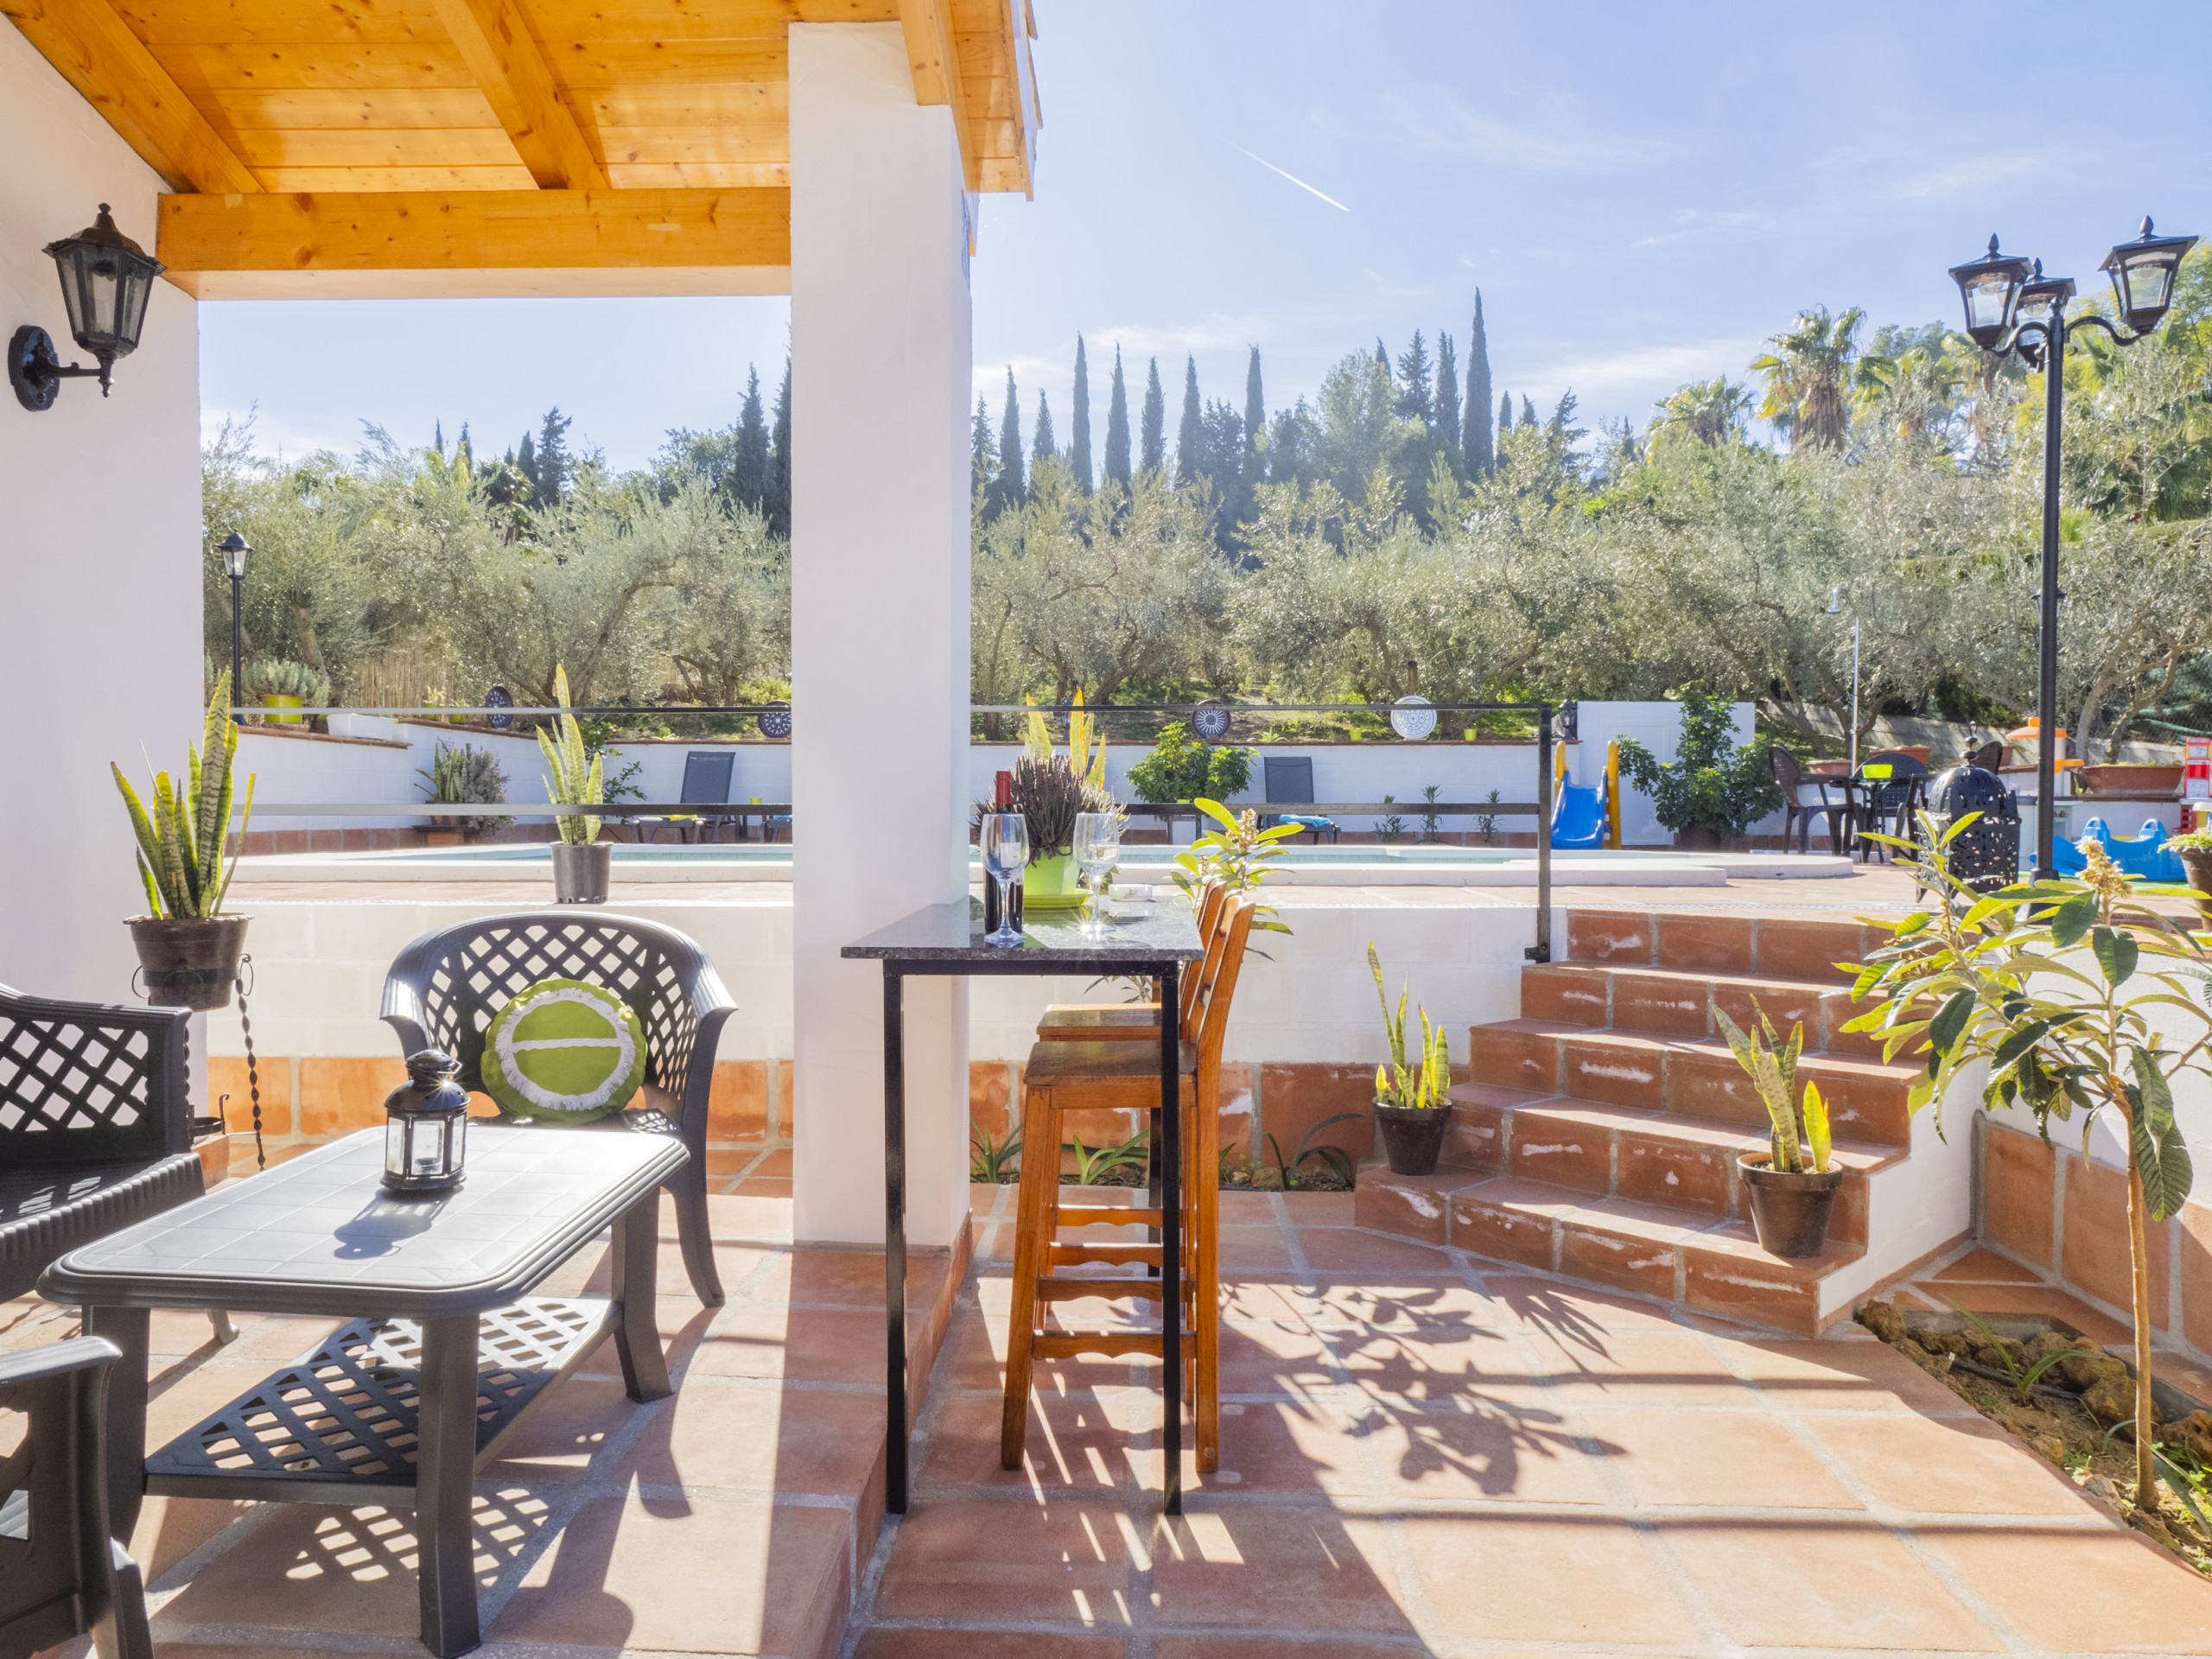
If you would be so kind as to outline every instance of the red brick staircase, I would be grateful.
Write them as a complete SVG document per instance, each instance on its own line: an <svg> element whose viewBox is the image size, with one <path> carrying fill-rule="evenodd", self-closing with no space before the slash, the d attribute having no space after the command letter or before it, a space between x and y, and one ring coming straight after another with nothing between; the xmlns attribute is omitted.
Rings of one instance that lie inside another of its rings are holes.
<svg viewBox="0 0 2212 1659"><path fill-rule="evenodd" d="M1853 1016L1846 976L1834 967L1876 947L1883 930L1855 920L1580 909L1568 912L1567 960L1522 970L1520 1018L1472 1028L1468 1082L1455 1087L1442 1162L1433 1176L1408 1179L1378 1167L1361 1171L1355 1206L1360 1224L1809 1335L1841 1313L1864 1285L1874 1185L1906 1160L1911 1138L1905 1104L1910 1065L1884 1065L1874 1044L1840 1029ZM1760 1250L1750 1229L1735 1154L1766 1143L1764 1108L1718 1033L1714 1007L1751 1028L1754 998L1785 1039L1793 1022L1805 1030L1798 1076L1816 1081L1830 1105L1837 1160L1847 1172L1821 1258L1789 1262Z"/></svg>

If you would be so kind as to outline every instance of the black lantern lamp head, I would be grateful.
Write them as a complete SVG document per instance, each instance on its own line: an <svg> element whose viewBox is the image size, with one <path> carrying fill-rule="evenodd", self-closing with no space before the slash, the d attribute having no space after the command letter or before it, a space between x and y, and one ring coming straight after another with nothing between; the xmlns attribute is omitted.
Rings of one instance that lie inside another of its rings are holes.
<svg viewBox="0 0 2212 1659"><path fill-rule="evenodd" d="M2131 331L2140 334L2153 330L2171 307L2178 266L2199 238L2193 237L2156 237L2152 219L2145 216L2138 239L2114 246L2101 266L2110 276L2121 319Z"/></svg>
<svg viewBox="0 0 2212 1659"><path fill-rule="evenodd" d="M233 531L218 547L225 575L234 582L243 582L247 577L252 549L240 533Z"/></svg>
<svg viewBox="0 0 2212 1659"><path fill-rule="evenodd" d="M50 409L63 378L97 377L106 396L114 362L137 348L155 278L167 269L116 227L107 205L102 203L95 224L74 236L48 245L43 251L56 262L73 340L98 360L97 369L60 365L47 331L31 325L16 329L9 351L9 377L22 407L34 410Z"/></svg>
<svg viewBox="0 0 2212 1659"><path fill-rule="evenodd" d="M443 1052L426 1049L407 1058L409 1081L386 1096L387 1131L382 1183L386 1189L398 1193L434 1193L449 1191L462 1184L468 1096L455 1080L459 1063Z"/></svg>
<svg viewBox="0 0 2212 1659"><path fill-rule="evenodd" d="M1999 255L1998 238L1993 233L1984 258L1949 270L1961 289L1966 310L1966 333L1984 350L1994 350L2002 343L2012 325L2020 291L2031 271L2030 261Z"/></svg>
<svg viewBox="0 0 2212 1659"><path fill-rule="evenodd" d="M2020 290L2013 309L2016 327L2037 327L2042 337L2018 340L2019 353L2031 369L2040 370L2044 356L2044 346L2050 325L2063 317L2065 308L2075 296L2075 284L2070 277L2045 277L2039 259L2033 262L2031 277Z"/></svg>

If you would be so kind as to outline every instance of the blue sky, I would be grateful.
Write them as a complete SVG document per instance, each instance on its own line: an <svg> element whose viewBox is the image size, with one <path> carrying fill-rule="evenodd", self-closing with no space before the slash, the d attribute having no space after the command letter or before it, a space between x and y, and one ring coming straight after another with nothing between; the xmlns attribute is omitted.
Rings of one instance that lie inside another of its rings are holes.
<svg viewBox="0 0 2212 1659"><path fill-rule="evenodd" d="M1186 353L1207 395L1242 403L1247 346L1260 346L1270 410L1311 392L1332 361L1381 335L1395 354L1415 327L1465 340L1475 289L1483 289L1493 383L1546 409L1571 385L1586 416L1647 420L1651 403L1684 381L1743 370L1800 307L1863 305L1875 323L1955 320L1948 266L1976 257L1989 233L2091 289L2102 253L2150 211L2164 231L2212 233L2211 128L2201 76L2212 54L2212 7L2182 0L2131 8L2124 39L2075 6L1955 4L1496 5L1459 0L1034 0L1044 115L1036 200L987 199L974 270L976 378L996 420L1009 365L1021 385L1027 433L1042 387L1065 443L1075 335L1090 343L1095 433L1103 439L1107 365L1119 343L1138 396L1146 358L1159 356L1173 423ZM644 463L668 427L734 421L750 359L773 391L788 330L783 300L223 303L201 307L202 398L210 424L255 404L264 448L354 447L365 418L411 444L470 421L480 447L505 448L555 402L617 467Z"/></svg>

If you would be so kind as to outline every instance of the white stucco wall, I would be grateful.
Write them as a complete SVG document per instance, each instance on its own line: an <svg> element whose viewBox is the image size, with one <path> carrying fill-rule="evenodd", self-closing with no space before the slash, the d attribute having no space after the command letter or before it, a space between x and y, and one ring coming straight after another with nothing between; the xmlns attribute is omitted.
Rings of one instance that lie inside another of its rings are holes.
<svg viewBox="0 0 2212 1659"><path fill-rule="evenodd" d="M139 779L147 762L180 772L199 722L200 604L196 304L179 289L157 281L137 352L118 363L110 398L87 380L66 382L53 409L33 414L0 387L0 704L8 710L0 750L16 798L0 828L0 982L62 997L129 1001L134 958L121 918L143 910L127 821L107 769L112 759ZM88 361L69 339L57 273L41 247L86 227L105 200L123 232L152 250L159 180L9 22L0 24L0 339L30 323L53 334L64 361Z"/></svg>

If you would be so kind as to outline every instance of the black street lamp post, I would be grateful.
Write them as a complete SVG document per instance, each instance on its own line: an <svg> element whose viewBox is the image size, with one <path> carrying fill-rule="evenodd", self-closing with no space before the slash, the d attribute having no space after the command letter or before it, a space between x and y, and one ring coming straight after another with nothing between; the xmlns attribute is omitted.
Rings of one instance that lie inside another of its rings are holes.
<svg viewBox="0 0 2212 1659"><path fill-rule="evenodd" d="M239 532L232 531L219 547L223 568L232 584L232 673L230 690L234 721L236 708L243 702L242 674L242 586L247 574L252 549Z"/></svg>
<svg viewBox="0 0 2212 1659"><path fill-rule="evenodd" d="M1982 348L1999 356L2016 352L2031 368L2044 370L2046 414L2044 448L2037 728L2037 879L2055 877L2054 847L2056 702L2061 449L2065 350L2073 333L2082 327L2099 327L2120 346L2132 346L2153 331L2171 305L2177 266L2197 241L2196 236L2158 238L2146 215L2136 240L2114 246L2100 266L2110 275L2124 328L2092 312L2068 319L2065 308L2076 292L2072 278L2044 276L2040 263L2000 255L1994 234L1983 259L1950 270L1964 299L1968 335Z"/></svg>

